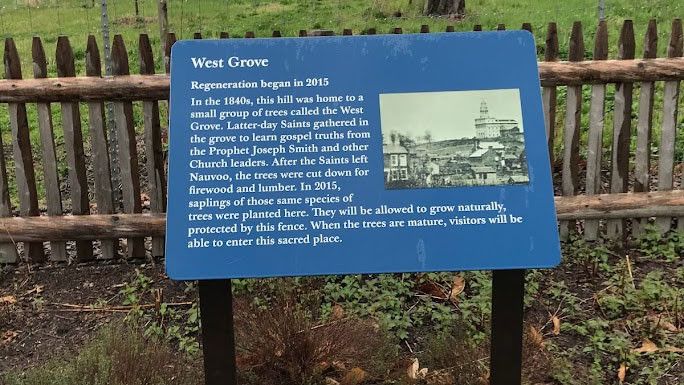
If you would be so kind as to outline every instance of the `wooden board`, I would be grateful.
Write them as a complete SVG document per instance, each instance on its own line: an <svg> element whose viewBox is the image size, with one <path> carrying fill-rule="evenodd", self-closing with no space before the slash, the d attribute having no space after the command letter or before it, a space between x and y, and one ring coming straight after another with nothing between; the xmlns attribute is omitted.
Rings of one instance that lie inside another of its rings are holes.
<svg viewBox="0 0 684 385"><path fill-rule="evenodd" d="M634 175L634 192L646 192L650 190L650 167L653 106L654 100L655 86L655 82L640 82L640 90L638 112L636 144ZM656 19L650 19L644 41L644 59L652 59L656 57L657 51L657 34ZM632 235L637 238L644 233L644 229L648 222L648 219L636 219L632 221Z"/></svg>
<svg viewBox="0 0 684 385"><path fill-rule="evenodd" d="M613 134L611 161L611 193L619 193L626 192L628 187L630 152L631 128L632 101L633 95L633 83L629 82L616 83L616 88L614 105ZM633 25L631 20L626 20L622 27L618 44L619 59L634 59L635 53L635 43ZM606 237L613 239L622 239L627 235L625 231L627 219L607 221Z"/></svg>
<svg viewBox="0 0 684 385"><path fill-rule="evenodd" d="M78 103L62 102L61 106L62 122L69 179L69 190L73 215L86 215L90 214L86 168L86 164L81 123L81 117ZM67 36L60 36L57 41L56 56L57 72L59 77L76 77L73 51ZM93 259L93 246L91 241L77 241L75 245L76 253L76 260L85 261Z"/></svg>
<svg viewBox="0 0 684 385"><path fill-rule="evenodd" d="M17 192L19 196L20 212L21 216L39 216L39 211L33 157L30 139L30 132L25 103L8 103L11 131L16 177ZM4 54L5 74L7 79L22 79L21 63L13 38L6 38ZM45 256L42 242L24 243L24 252L26 259L32 262L41 262L45 260Z"/></svg>
<svg viewBox="0 0 684 385"><path fill-rule="evenodd" d="M160 116L159 105L158 101L143 101L143 110L145 131L144 135L150 204L150 211L154 213L162 213L166 211L166 179L163 149L162 149ZM154 74L155 70L152 48L147 34L141 34L139 40L140 74ZM159 237L153 237L151 251L153 257L160 257L164 255L164 239Z"/></svg>
<svg viewBox="0 0 684 385"><path fill-rule="evenodd" d="M107 134L104 103L100 101L92 101L87 103L88 108L89 130L92 153L91 157L95 189L94 194L98 214L114 214L113 192L111 178L109 148L107 140ZM100 53L95 37L91 34L88 38L86 53L86 75L92 77L100 77L102 73ZM115 239L102 239L100 243L101 259L114 259L118 254L119 241Z"/></svg>
<svg viewBox="0 0 684 385"><path fill-rule="evenodd" d="M579 185L579 144L581 124L582 96L582 86L568 86L567 90L566 111L565 122L563 136L562 190L563 196L572 196L577 193ZM569 60L575 62L582 61L584 57L584 46L581 22L574 22L569 43ZM567 239L569 235L576 231L576 225L575 221L561 223L560 230L561 241Z"/></svg>
<svg viewBox="0 0 684 385"><path fill-rule="evenodd" d="M596 84L591 86L591 100L589 114L589 126L587 150L586 188L585 190L587 195L592 195L600 193L602 188L602 160L603 134L605 119L605 106L606 84ZM593 56L593 60L606 60L608 55L608 31L606 21L601 21L598 26L595 38L595 44ZM595 240L599 238L599 229L600 223L596 220L589 219L584 221L584 235L586 240Z"/></svg>
<svg viewBox="0 0 684 385"><path fill-rule="evenodd" d="M132 102L114 102L114 112L119 152L119 159L122 188L123 208L125 213L142 213L142 208L140 198L140 187L138 159L134 126ZM130 74L128 56L122 35L115 35L113 42L112 49L113 74L117 76ZM126 256L130 258L145 258L144 238L128 238Z"/></svg>
<svg viewBox="0 0 684 385"><path fill-rule="evenodd" d="M658 173L658 190L665 191L672 189L674 180L673 176L676 133L677 128L680 81L669 81L664 83L663 100L663 115L661 131L661 138L659 146ZM672 24L672 29L667 53L669 58L681 57L683 54L682 19L675 19ZM662 234L669 231L671 226L671 217L656 218L657 225ZM684 230L684 217L680 217L678 223L678 230Z"/></svg>
<svg viewBox="0 0 684 385"><path fill-rule="evenodd" d="M47 206L47 214L51 216L59 216L64 215L63 211L58 166L54 136L51 105L48 103L37 103L38 124L39 128L44 182ZM47 62L42 42L39 37L34 37L32 43L32 55L34 78L47 78L48 74ZM50 259L53 261L67 261L66 242L50 242Z"/></svg>

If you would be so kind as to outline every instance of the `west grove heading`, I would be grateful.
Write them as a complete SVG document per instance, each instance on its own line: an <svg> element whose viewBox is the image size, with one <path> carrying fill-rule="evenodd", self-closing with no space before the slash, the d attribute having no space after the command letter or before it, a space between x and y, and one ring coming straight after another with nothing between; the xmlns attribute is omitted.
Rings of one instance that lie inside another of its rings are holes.
<svg viewBox="0 0 684 385"><path fill-rule="evenodd" d="M243 59L236 56L232 56L226 59L210 59L206 57L192 57L190 58L195 69L207 69L226 68L226 65L231 68L238 68L245 67L249 68L254 67L269 67L269 59L265 58L253 58Z"/></svg>

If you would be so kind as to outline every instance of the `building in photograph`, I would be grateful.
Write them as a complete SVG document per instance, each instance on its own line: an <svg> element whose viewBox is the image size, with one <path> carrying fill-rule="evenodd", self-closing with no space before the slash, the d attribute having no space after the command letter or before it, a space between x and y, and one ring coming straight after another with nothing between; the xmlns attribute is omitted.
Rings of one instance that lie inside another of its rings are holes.
<svg viewBox="0 0 684 385"><path fill-rule="evenodd" d="M486 101L482 100L480 107L480 114L479 118L475 119L476 137L480 139L498 138L502 136L502 131L507 131L519 125L517 121L512 119L498 119L490 116L488 107Z"/></svg>
<svg viewBox="0 0 684 385"><path fill-rule="evenodd" d="M428 127L422 125L420 121L413 123L416 127L405 125L402 131L393 131L391 127L383 128L384 179L387 189L448 187L453 186L479 186L513 184L524 184L529 182L523 128L519 119L502 118L491 114L486 100L482 100L479 105L479 111L472 111L469 120L461 120L453 128L453 138L442 139L449 123L442 123L442 133L437 141Z"/></svg>
<svg viewBox="0 0 684 385"><path fill-rule="evenodd" d="M403 146L393 141L392 143L383 145L384 165L385 182L404 181L408 179L409 171L409 151Z"/></svg>

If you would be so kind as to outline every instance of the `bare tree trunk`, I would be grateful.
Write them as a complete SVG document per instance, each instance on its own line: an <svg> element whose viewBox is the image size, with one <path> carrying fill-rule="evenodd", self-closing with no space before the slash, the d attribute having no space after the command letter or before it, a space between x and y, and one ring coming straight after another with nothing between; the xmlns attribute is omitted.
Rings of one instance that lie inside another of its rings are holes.
<svg viewBox="0 0 684 385"><path fill-rule="evenodd" d="M461 16L465 15L465 0L425 0L424 9L423 13L426 15L456 15Z"/></svg>
<svg viewBox="0 0 684 385"><path fill-rule="evenodd" d="M138 17L139 15L139 1L137 0L135 0L135 16Z"/></svg>

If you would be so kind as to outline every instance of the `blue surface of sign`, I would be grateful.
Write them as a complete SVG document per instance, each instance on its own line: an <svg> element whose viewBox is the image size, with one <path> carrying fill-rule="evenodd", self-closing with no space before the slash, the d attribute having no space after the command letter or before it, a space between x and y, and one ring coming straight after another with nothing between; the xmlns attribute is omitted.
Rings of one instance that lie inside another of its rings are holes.
<svg viewBox="0 0 684 385"><path fill-rule="evenodd" d="M166 245L167 272L173 279L206 279L333 274L527 268L548 268L559 264L560 251L540 93L535 43L528 31L269 39L181 40L172 47L169 184Z"/></svg>

